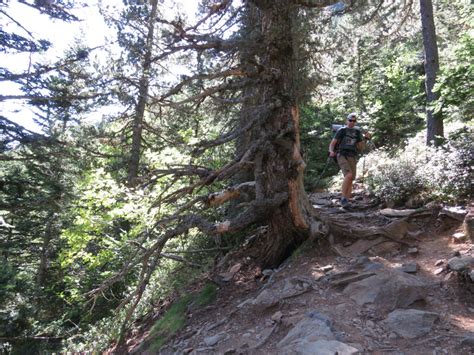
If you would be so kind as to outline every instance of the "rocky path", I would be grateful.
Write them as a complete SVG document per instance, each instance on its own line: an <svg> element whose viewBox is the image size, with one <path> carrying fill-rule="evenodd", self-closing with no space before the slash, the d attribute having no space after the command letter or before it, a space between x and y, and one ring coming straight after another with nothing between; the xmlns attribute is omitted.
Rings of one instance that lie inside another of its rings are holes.
<svg viewBox="0 0 474 355"><path fill-rule="evenodd" d="M433 206L412 210L379 209L374 202L360 196L351 210L342 210L338 205L336 196L329 194L317 194L312 196L313 205L327 218L340 219L354 226L354 231L344 236L335 227L327 241L309 241L280 267L273 270L259 270L250 257L238 260L230 259L222 271L224 285L219 289L217 302L203 309L189 310L186 326L161 349L162 354L415 354L474 354L474 252L472 243L464 234L461 224L467 212L464 208L444 208Z"/></svg>

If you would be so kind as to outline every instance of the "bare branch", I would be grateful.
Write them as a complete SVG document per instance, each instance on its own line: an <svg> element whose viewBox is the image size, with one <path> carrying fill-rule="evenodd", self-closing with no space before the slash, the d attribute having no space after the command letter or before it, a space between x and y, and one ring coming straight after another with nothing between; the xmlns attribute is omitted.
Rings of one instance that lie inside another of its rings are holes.
<svg viewBox="0 0 474 355"><path fill-rule="evenodd" d="M334 5L340 2L340 0L293 0L294 4L310 8L323 8L329 6Z"/></svg>
<svg viewBox="0 0 474 355"><path fill-rule="evenodd" d="M208 148L224 144L235 139L244 133L250 131L258 123L263 122L268 115L270 113L275 109L281 107L282 104L280 100L277 100L272 103L267 103L258 107L256 107L252 110L254 118L249 119L247 123L242 127L220 136L216 139L211 141L203 141L197 144L197 148L192 151L193 156L198 156L203 153Z"/></svg>
<svg viewBox="0 0 474 355"><path fill-rule="evenodd" d="M241 230L263 219L273 212L274 208L278 207L288 199L288 193L279 193L270 198L257 200L250 203L248 208L233 219L216 224L212 223L200 216L196 215L188 215L180 217L172 216L168 220L179 220L178 226L173 229L168 229L165 233L161 235L153 245L147 249L139 248L134 255L127 261L119 272L105 281L99 286L85 294L88 296L94 298L115 283L121 280L134 268L140 264L142 264L139 283L136 289L123 301L119 307L122 307L136 297L134 304L131 308L135 307L146 285L149 281L151 274L159 262L164 247L169 240L188 231L193 228L197 228L202 232L209 235L221 233ZM155 224L154 230L164 222L160 221ZM150 258L154 259L149 263Z"/></svg>
<svg viewBox="0 0 474 355"><path fill-rule="evenodd" d="M212 248L193 250L172 250L164 251L168 253L179 254L186 254L205 253L231 249L231 247L215 247L217 248Z"/></svg>
<svg viewBox="0 0 474 355"><path fill-rule="evenodd" d="M197 268L203 268L203 265L191 262L180 256L175 255L162 252L164 253L160 253L160 256L164 258L167 258L172 260L181 262L186 264L189 266Z"/></svg>
<svg viewBox="0 0 474 355"><path fill-rule="evenodd" d="M6 11L0 10L0 13L4 14L7 17L11 20L19 27L23 29L30 37L34 38L33 34L27 29L19 22L5 12Z"/></svg>
<svg viewBox="0 0 474 355"><path fill-rule="evenodd" d="M212 80L220 78L226 78L232 76L244 76L245 74L242 69L238 68L232 68L222 72L207 74L201 74L190 77L182 81L159 98L157 101L161 101L167 98L180 92L183 87L197 80L202 80L206 79L208 80Z"/></svg>
<svg viewBox="0 0 474 355"><path fill-rule="evenodd" d="M57 70L67 68L67 66L73 63L82 61L93 51L104 46L97 46L97 47L85 49L78 51L75 55L67 57L61 62L57 63L53 65L43 65L36 70L31 72L27 72L19 74L9 73L5 74L5 73L0 76L0 82L5 81L14 81L19 79L35 77Z"/></svg>
<svg viewBox="0 0 474 355"><path fill-rule="evenodd" d="M255 189L255 184L254 180L249 182L245 182L235 186L227 188L226 190L214 193L209 196L207 202L208 206L216 206L221 205L226 202L230 200L235 199L241 196L242 191L249 189Z"/></svg>
<svg viewBox="0 0 474 355"><path fill-rule="evenodd" d="M108 96L110 94L106 94L96 93L98 94L80 95L71 95L67 96L63 95L59 96L51 96L29 95L0 95L0 102L10 100L37 100L45 103L49 101L58 102L63 102L73 100L78 100L91 99Z"/></svg>
<svg viewBox="0 0 474 355"><path fill-rule="evenodd" d="M198 94L187 98L183 100L175 102L169 102L168 104L173 107L177 107L184 104L191 102L198 101L202 101L206 98L214 94L225 91L242 89L250 83L244 80L232 82L226 82L222 84L204 89Z"/></svg>

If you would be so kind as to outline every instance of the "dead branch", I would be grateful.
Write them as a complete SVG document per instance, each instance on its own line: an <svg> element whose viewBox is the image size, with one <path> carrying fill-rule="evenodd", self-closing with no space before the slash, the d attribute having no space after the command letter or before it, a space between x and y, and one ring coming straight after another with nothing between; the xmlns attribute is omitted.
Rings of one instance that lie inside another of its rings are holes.
<svg viewBox="0 0 474 355"><path fill-rule="evenodd" d="M203 80L207 80L224 79L231 76L244 76L246 75L240 67L234 67L236 68L231 68L222 72L206 74L201 74L195 75L191 77L187 77L164 94L160 96L160 98L156 101L160 102L171 96L172 96L180 92L183 87L190 84L195 81Z"/></svg>
<svg viewBox="0 0 474 355"><path fill-rule="evenodd" d="M341 1L337 0L293 0L294 4L299 5L310 8L322 8L339 3Z"/></svg>
<svg viewBox="0 0 474 355"><path fill-rule="evenodd" d="M267 217L277 207L288 200L288 193L279 193L272 198L257 200L250 203L248 208L233 219L219 223L211 223L206 219L197 215L175 216L168 216L167 219L156 222L152 230L142 237L150 237L158 227L163 227L165 223L176 222L177 227L173 229L168 229L165 233L158 237L155 243L147 249L141 247L136 250L135 255L128 260L119 272L105 281L98 287L85 294L89 297L95 297L115 283L123 279L127 273L142 263L139 279L139 283L134 291L123 301L119 307L122 307L129 302L136 296L140 296L149 280L150 274L159 261L162 250L168 241L173 238L183 234L193 228L197 228L204 233L210 235L226 232L234 232L245 228ZM150 258L153 260L149 263Z"/></svg>
<svg viewBox="0 0 474 355"><path fill-rule="evenodd" d="M148 175L150 178L147 182L147 186L155 182L159 179L166 176L171 175L178 177L191 176L207 177L211 174L212 170L203 166L193 165L174 165L167 169L156 169L150 172Z"/></svg>
<svg viewBox="0 0 474 355"><path fill-rule="evenodd" d="M139 278L139 283L133 292L121 302L118 309L133 301L126 313L124 321L122 325L121 338L123 337L126 327L142 297L144 291L149 282L152 275L163 256L162 250L169 239L185 233L191 228L196 227L206 234L214 234L240 230L268 216L277 207L288 200L288 193L280 193L271 198L259 200L252 202L248 209L233 219L216 224L211 223L200 216L194 215L185 216L179 226L173 230L169 230L158 239L143 255L140 259L133 264L137 265L140 261L142 266ZM119 280L119 276L122 278L132 268L126 267L113 278L113 283L110 278L99 287L88 293L95 299L103 290Z"/></svg>
<svg viewBox="0 0 474 355"><path fill-rule="evenodd" d="M62 336L55 336L51 337L43 336L29 336L31 337L26 336L22 337L23 336L19 336L15 337L0 337L0 341L29 341L33 340L33 341L37 340L46 341L60 341L64 339L64 337Z"/></svg>
<svg viewBox="0 0 474 355"><path fill-rule="evenodd" d="M251 164L251 160L260 147L265 143L265 137L262 137L244 152L231 161L223 167L209 174L208 176L204 177L197 182L176 191L162 200L164 201L162 202L171 203L197 189L210 184L216 180L222 180L232 175Z"/></svg>
<svg viewBox="0 0 474 355"><path fill-rule="evenodd" d="M140 275L140 281L135 291L129 297L120 304L119 309L123 306L125 301L128 303L135 297L135 300L128 310L127 310L125 318L122 324L120 335L119 344L123 342L126 328L132 317L135 310L139 303L148 284L154 270L161 259L157 255L152 261L150 265L148 265L148 260L146 257L143 261L144 266Z"/></svg>
<svg viewBox="0 0 474 355"><path fill-rule="evenodd" d="M187 98L180 101L172 102L167 102L168 105L172 107L178 107L184 104L197 101L202 101L208 97L220 92L227 91L233 91L242 89L250 84L245 80L240 80L238 81L232 81L226 82L216 86L209 87L204 89L198 94ZM167 103L162 100L163 104Z"/></svg>
<svg viewBox="0 0 474 355"><path fill-rule="evenodd" d="M191 30L195 30L202 24L218 12L224 10L231 2L230 0L226 0L224 1L219 4L219 3L209 7L210 11L206 14L206 16L199 20L194 26L188 28L183 32L188 32ZM175 21L174 24L176 24Z"/></svg>
<svg viewBox="0 0 474 355"><path fill-rule="evenodd" d="M238 185L227 188L226 190L214 193L208 196L207 205L212 207L220 205L230 200L235 199L241 196L242 191L250 188L255 189L255 184L254 180L249 182L245 182Z"/></svg>
<svg viewBox="0 0 474 355"><path fill-rule="evenodd" d="M282 106L282 102L279 100L275 100L274 102L266 103L265 105L257 106L252 110L254 118L249 120L244 126L240 128L224 134L214 140L210 141L203 141L198 143L196 148L193 150L192 155L197 156L203 153L207 149L216 146L224 144L235 139L240 136L244 133L249 131L253 128L258 124L264 121L267 116L274 110Z"/></svg>
<svg viewBox="0 0 474 355"><path fill-rule="evenodd" d="M218 247L214 248L209 248L194 250L172 250L164 251L168 253L179 254L186 254L205 253L212 252L216 251L227 250L231 249L231 247Z"/></svg>
<svg viewBox="0 0 474 355"><path fill-rule="evenodd" d="M162 52L160 55L156 56L151 59L152 62L156 62L166 58L178 52L182 52L190 50L199 51L209 50L212 49L218 51L223 51L236 50L239 42L235 40L223 40L219 38L212 38L208 37L209 41L200 44L196 43L186 44L173 46L169 46L167 50Z"/></svg>
<svg viewBox="0 0 474 355"><path fill-rule="evenodd" d="M379 12L384 2L383 0L381 1L380 1L376 8L374 10L368 17L361 25L362 26L366 25L372 21L376 16Z"/></svg>
<svg viewBox="0 0 474 355"><path fill-rule="evenodd" d="M162 252L160 255L161 257L170 259L172 260L181 262L186 264L189 266L197 268L203 268L203 265L191 262L182 257L175 255L167 253Z"/></svg>
<svg viewBox="0 0 474 355"><path fill-rule="evenodd" d="M65 102L75 100L79 100L92 99L100 97L105 97L110 94L106 94L96 93L98 94L82 95L75 95L63 96L65 95L57 96L52 96L30 95L0 95L0 102L10 100L37 100L46 103L51 101L54 102Z"/></svg>
<svg viewBox="0 0 474 355"><path fill-rule="evenodd" d="M39 76L54 71L66 68L73 63L82 61L86 58L83 57L85 51L88 56L92 51L93 51L101 47L99 46L93 48L89 48L83 52L70 55L61 61L53 65L44 65L40 66L37 70L31 72L27 72L18 74L8 72L4 73L0 76L0 82L5 81L13 81L21 79L27 79ZM0 10L0 12L8 16L9 17L6 13Z"/></svg>

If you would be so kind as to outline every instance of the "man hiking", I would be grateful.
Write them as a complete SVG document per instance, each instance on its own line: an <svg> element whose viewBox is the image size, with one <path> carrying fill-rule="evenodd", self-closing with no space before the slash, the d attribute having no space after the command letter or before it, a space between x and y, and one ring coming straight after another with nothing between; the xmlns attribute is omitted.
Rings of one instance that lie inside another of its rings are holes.
<svg viewBox="0 0 474 355"><path fill-rule="evenodd" d="M353 180L356 178L357 155L365 148L365 139L370 139L370 133L365 132L363 136L360 130L355 127L357 120L357 113L350 113L347 117L346 125L338 129L334 137L329 144L329 157L337 157L337 162L344 176L341 193L341 205L344 207L348 206L352 191Z"/></svg>

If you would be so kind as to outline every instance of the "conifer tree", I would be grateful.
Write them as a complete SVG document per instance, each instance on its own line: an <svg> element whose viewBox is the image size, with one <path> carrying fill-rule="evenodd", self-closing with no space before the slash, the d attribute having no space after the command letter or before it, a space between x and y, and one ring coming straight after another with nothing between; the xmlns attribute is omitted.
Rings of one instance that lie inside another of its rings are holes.
<svg viewBox="0 0 474 355"><path fill-rule="evenodd" d="M433 89L436 82L436 78L439 70L439 65L438 50L433 10L433 5L431 0L420 0L420 9L422 28L424 51L425 84L426 102L427 128L427 144L439 144L439 138L443 138L443 122L440 110L434 112L434 105L439 96Z"/></svg>

